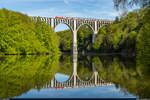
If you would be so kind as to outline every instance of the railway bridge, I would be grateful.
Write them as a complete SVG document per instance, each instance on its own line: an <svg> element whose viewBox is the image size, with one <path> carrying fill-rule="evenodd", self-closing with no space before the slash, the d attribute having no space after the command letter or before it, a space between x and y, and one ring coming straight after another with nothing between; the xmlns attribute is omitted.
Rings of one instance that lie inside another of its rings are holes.
<svg viewBox="0 0 150 100"><path fill-rule="evenodd" d="M79 28L83 25L87 25L92 29L93 33L92 41L94 44L94 41L95 37L98 32L99 28L106 25L110 24L114 21L108 20L96 19L90 18L86 18L70 17L58 17L52 18L48 17L50 18L46 17L36 17L32 16L31 18L36 21L39 20L44 21L48 24L49 24L54 30L56 26L62 23L67 25L70 29L72 33L72 50L73 54L77 54L78 53L77 50L77 32Z"/></svg>

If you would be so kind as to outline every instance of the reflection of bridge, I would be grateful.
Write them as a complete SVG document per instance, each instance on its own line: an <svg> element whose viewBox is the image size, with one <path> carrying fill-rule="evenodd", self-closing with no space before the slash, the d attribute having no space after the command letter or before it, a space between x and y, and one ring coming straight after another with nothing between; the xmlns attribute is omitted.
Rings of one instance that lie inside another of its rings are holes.
<svg viewBox="0 0 150 100"><path fill-rule="evenodd" d="M36 21L39 20L44 21L48 24L53 28L54 28L59 24L63 23L67 25L70 29L73 35L72 39L73 41L72 40L73 44L72 42L73 50L73 54L77 54L77 32L82 25L87 25L92 29L93 33L92 43L93 42L94 42L95 37L98 32L99 28L103 26L107 25L113 22L113 21L108 20L92 19L82 18L78 18L60 17L53 18L41 17L37 18L39 17L31 17L32 19Z"/></svg>
<svg viewBox="0 0 150 100"><path fill-rule="evenodd" d="M84 87L88 87L103 86L112 85L112 83L108 82L107 82L104 80L99 78L97 74L98 73L94 73L91 78L91 79L87 81L83 81L77 76L79 75L72 75L72 76L68 81L64 82L60 82L55 79L57 78L54 78L43 87L44 88L57 88L55 89L60 88L73 88Z"/></svg>
<svg viewBox="0 0 150 100"><path fill-rule="evenodd" d="M90 87L99 86L112 85L112 83L107 81L100 78L97 71L96 71L94 67L94 63L92 64L93 74L89 80L88 81L84 81L80 79L80 78L77 74L77 55L73 55L73 63L72 65L73 69L72 67L73 71L72 74L69 79L65 82L60 82L57 80L56 80L55 76L50 82L46 83L46 85L42 88L69 88L73 87L71 88L82 87Z"/></svg>

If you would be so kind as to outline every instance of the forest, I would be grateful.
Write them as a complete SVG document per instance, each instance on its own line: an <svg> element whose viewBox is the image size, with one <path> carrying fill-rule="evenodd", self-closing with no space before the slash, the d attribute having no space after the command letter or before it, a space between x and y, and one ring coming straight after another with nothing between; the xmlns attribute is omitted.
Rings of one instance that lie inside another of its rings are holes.
<svg viewBox="0 0 150 100"><path fill-rule="evenodd" d="M11 11L6 9L1 9L0 12L0 54L40 54L47 53L52 54L59 53L59 38L54 32L46 23L39 20L35 22L36 21L32 21L30 17L26 15L22 14L18 12Z"/></svg>

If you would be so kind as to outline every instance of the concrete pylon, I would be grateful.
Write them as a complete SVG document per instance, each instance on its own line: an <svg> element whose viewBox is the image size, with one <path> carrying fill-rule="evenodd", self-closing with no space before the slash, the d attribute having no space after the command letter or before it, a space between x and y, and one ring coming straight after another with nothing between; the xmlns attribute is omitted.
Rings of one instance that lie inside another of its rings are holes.
<svg viewBox="0 0 150 100"><path fill-rule="evenodd" d="M73 55L72 60L72 69L73 75L72 73L73 77L73 86L76 86L77 81L76 77L77 79L77 55Z"/></svg>
<svg viewBox="0 0 150 100"><path fill-rule="evenodd" d="M54 85L54 77L51 81L51 86L53 89Z"/></svg>
<svg viewBox="0 0 150 100"><path fill-rule="evenodd" d="M96 31L94 31L94 33L92 37L92 43L94 44L96 36L98 32Z"/></svg>
<svg viewBox="0 0 150 100"><path fill-rule="evenodd" d="M92 37L92 43L94 44L95 39L98 32L97 29L97 21L95 21L95 25L93 26L95 26L94 33Z"/></svg>
<svg viewBox="0 0 150 100"><path fill-rule="evenodd" d="M55 19L51 18L50 23L51 27L54 28L54 20Z"/></svg>
<svg viewBox="0 0 150 100"><path fill-rule="evenodd" d="M92 62L92 68L94 75L94 79L95 85L97 85L98 73L95 68L94 62Z"/></svg>
<svg viewBox="0 0 150 100"><path fill-rule="evenodd" d="M72 40L73 41L72 44L72 51L73 55L74 55L78 54L77 45L77 32L75 31L73 31L73 35Z"/></svg>
<svg viewBox="0 0 150 100"><path fill-rule="evenodd" d="M73 23L74 25L73 30L72 43L72 47L73 51L72 49L73 56L75 54L78 54L77 45L77 30L76 21L75 19Z"/></svg>
<svg viewBox="0 0 150 100"><path fill-rule="evenodd" d="M94 80L95 84L96 86L98 82L97 83L98 79L97 81L98 77L98 72L95 71L94 73L95 81Z"/></svg>

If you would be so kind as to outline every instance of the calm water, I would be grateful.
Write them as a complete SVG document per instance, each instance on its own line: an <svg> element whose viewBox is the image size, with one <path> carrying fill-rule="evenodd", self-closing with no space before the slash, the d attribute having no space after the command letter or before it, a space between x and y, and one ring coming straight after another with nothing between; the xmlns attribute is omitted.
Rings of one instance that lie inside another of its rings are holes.
<svg viewBox="0 0 150 100"><path fill-rule="evenodd" d="M144 67L138 66L135 58L127 58L119 56L89 56L73 55L51 56L34 56L28 55L30 56L1 56L0 59L0 98L149 98L150 90L150 76L147 71L148 69Z"/></svg>

